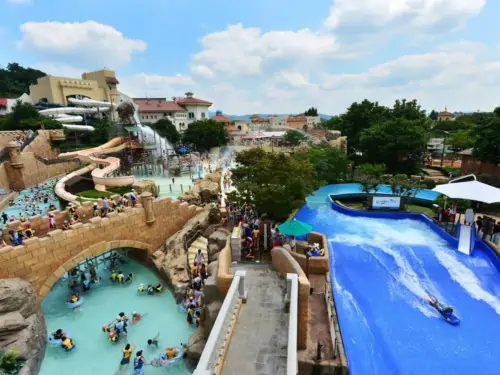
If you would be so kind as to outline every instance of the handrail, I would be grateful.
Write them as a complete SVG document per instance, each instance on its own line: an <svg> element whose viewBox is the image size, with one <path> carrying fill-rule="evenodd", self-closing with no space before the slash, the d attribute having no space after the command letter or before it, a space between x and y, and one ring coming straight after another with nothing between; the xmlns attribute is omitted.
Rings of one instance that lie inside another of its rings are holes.
<svg viewBox="0 0 500 375"><path fill-rule="evenodd" d="M233 316L238 310L242 300L246 298L246 294L244 282L245 276L245 271L237 270L228 292L225 298L201 356L193 375L213 375L217 366L221 365L221 359L228 343L228 334L232 328Z"/></svg>
<svg viewBox="0 0 500 375"><path fill-rule="evenodd" d="M297 338L298 316L298 274L287 273L287 301L289 304L289 320L288 335L287 358L287 375L298 375L297 354Z"/></svg>

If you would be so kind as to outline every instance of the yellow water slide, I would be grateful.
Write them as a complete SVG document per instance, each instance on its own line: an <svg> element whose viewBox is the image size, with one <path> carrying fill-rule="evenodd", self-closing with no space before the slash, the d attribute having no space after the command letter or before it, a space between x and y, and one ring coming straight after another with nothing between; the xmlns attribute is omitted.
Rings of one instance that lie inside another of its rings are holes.
<svg viewBox="0 0 500 375"><path fill-rule="evenodd" d="M101 155L119 151L127 147L128 139L121 137L117 137L97 147L72 152L64 153L58 155L58 159L73 159L77 158L85 163L91 163L90 165L73 172L65 176L56 184L55 193L61 198L67 201L75 202L78 197L70 193L65 190L65 185L68 180L78 175L82 175L90 172L95 185L95 189L99 191L106 191L106 186L114 187L129 186L133 185L134 181L134 176L106 177L120 167L120 160L115 157L100 158L93 155L97 154Z"/></svg>

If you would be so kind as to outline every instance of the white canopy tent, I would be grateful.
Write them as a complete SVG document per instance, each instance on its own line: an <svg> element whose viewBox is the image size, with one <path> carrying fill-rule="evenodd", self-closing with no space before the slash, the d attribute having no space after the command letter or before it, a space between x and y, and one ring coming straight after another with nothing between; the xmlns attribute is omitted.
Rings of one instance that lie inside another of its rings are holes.
<svg viewBox="0 0 500 375"><path fill-rule="evenodd" d="M437 185L433 190L453 199L460 199L471 200L491 204L500 202L500 189L478 181L474 175L468 175L451 181L447 184ZM461 182L458 181L472 177L475 179L471 181Z"/></svg>

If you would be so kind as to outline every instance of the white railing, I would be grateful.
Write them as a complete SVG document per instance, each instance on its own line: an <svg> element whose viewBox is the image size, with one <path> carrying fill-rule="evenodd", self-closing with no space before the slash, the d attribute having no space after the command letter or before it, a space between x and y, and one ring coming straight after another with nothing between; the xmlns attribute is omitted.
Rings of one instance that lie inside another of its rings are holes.
<svg viewBox="0 0 500 375"><path fill-rule="evenodd" d="M297 274L289 274L287 276L287 302L289 305L289 318L288 337L287 360L287 375L297 375L298 371L297 348L297 336L298 314L298 278Z"/></svg>
<svg viewBox="0 0 500 375"><path fill-rule="evenodd" d="M215 373L216 369L222 362L227 342L228 333L232 326L234 315L237 311L242 301L246 301L247 298L244 281L245 277L245 271L237 270L235 275L210 334L198 364L193 375L211 375Z"/></svg>

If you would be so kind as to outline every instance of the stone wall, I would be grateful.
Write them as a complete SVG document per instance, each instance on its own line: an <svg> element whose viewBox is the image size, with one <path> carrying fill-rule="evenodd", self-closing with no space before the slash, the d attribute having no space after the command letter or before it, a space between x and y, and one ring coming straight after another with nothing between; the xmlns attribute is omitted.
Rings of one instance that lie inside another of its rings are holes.
<svg viewBox="0 0 500 375"><path fill-rule="evenodd" d="M152 201L152 208L156 220L146 224L146 209L139 207L127 207L122 213L112 212L105 218L96 217L89 219L87 223L78 223L72 226L70 230L64 231L59 229L51 231L44 237L36 237L25 240L22 246L7 246L0 249L0 261L2 265L0 272L0 278L19 277L31 282L41 299L45 296L55 282L68 270L88 257L98 255L109 249L116 248L136 248L145 250L150 254L164 244L167 238L182 228L186 222L203 209L169 198Z"/></svg>
<svg viewBox="0 0 500 375"><path fill-rule="evenodd" d="M10 191L10 183L8 175L6 168L6 163L1 163L0 166L0 187L4 189L6 192Z"/></svg>
<svg viewBox="0 0 500 375"><path fill-rule="evenodd" d="M317 243L320 245L320 249L325 249L325 256L320 256L310 257L308 266L309 270L307 272L307 261L306 256L304 253L304 247L297 243L297 252L289 251L291 255L297 262L305 273L309 272L309 274L319 274L323 275L329 272L329 262L328 255L327 240L325 236L321 233L317 232L312 232L307 235L307 241L310 243Z"/></svg>
<svg viewBox="0 0 500 375"><path fill-rule="evenodd" d="M23 152L29 152L33 153L38 156L42 157L46 159L56 159L58 155L57 149L51 147L50 141L51 137L51 134L55 134L60 137L64 137L64 133L63 130L38 130L38 134L34 140L30 144L24 148Z"/></svg>
<svg viewBox="0 0 500 375"><path fill-rule="evenodd" d="M225 247L220 251L218 259L217 280L217 289L220 294L224 296L226 295L228 291L233 280L234 276L230 271L230 267L232 262L231 253L231 242L230 240L231 236L228 236L227 238Z"/></svg>
<svg viewBox="0 0 500 375"><path fill-rule="evenodd" d="M297 262L293 258L287 250L281 247L275 247L273 250L272 263L274 268L280 273L282 277L286 277L286 273L294 273L298 275L299 286L298 289L298 305L297 350L307 349L308 328L308 315L309 303L310 283L305 274Z"/></svg>
<svg viewBox="0 0 500 375"><path fill-rule="evenodd" d="M76 160L71 160L60 163L50 164L46 164L38 160L33 152L22 152L19 157L20 162L24 163L23 168L12 168L9 163L4 163L7 171L11 188L15 190L21 190L42 182L46 180L60 175L69 173L80 166L80 162Z"/></svg>
<svg viewBox="0 0 500 375"><path fill-rule="evenodd" d="M0 131L0 150L4 148L9 142L15 139L15 137L19 136L25 133L23 133L23 131L18 130L20 131L15 130L17 131Z"/></svg>

